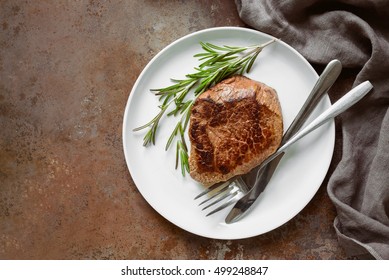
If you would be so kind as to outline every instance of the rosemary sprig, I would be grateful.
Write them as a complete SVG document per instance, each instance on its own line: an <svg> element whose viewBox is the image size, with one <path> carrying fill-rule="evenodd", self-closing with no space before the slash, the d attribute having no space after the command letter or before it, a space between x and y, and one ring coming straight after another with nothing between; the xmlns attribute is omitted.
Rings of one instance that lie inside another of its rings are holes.
<svg viewBox="0 0 389 280"><path fill-rule="evenodd" d="M195 72L190 74L185 75L185 79L171 79L173 85L157 89L151 89L159 99L161 103L159 113L149 122L133 130L137 131L148 128L148 130L144 137L143 145L147 146L151 144L155 144L157 129L160 121L164 115L171 116L182 115L174 129L167 142L165 149L169 149L173 141L178 137L176 141L176 169L180 160L182 175L185 176L185 172L189 172L188 151L185 139L185 132L189 121L191 108L197 96L209 88L222 80L235 74L243 74L249 72L262 49L275 41L275 38L263 44L244 47L225 46L219 46L209 43L199 42L204 52L193 55L201 62L198 67L195 67ZM193 97L188 99L188 93L194 88ZM174 103L174 108L170 111L166 110Z"/></svg>

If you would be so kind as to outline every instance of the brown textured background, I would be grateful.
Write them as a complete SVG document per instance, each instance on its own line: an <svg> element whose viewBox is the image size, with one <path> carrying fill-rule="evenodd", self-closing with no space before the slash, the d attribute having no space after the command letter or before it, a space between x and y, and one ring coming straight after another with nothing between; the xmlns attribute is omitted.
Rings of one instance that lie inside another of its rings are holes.
<svg viewBox="0 0 389 280"><path fill-rule="evenodd" d="M342 259L346 257L337 242L332 223L336 213L326 193L327 177L317 194L305 209L287 224L267 234L245 240L225 241L206 239L181 230L160 216L142 198L132 180L124 160L121 137L122 117L129 93L138 75L149 60L168 44L186 34L209 27L222 26L245 26L239 19L233 0L204 1L135 1L10 1L0 1L0 259ZM337 93L350 88L354 75L346 71L331 92L332 101L337 98ZM341 145L340 126L338 122L336 148L330 172L339 160Z"/></svg>

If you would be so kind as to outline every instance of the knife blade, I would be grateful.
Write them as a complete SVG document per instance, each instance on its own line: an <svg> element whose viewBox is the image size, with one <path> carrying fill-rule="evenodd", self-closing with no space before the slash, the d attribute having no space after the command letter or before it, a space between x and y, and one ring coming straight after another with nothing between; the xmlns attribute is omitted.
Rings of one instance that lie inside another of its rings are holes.
<svg viewBox="0 0 389 280"><path fill-rule="evenodd" d="M280 146L284 145L303 125L321 99L334 83L340 74L342 69L342 65L340 61L335 59L329 62L318 79L308 97L293 121L285 133L281 142ZM282 153L262 169L256 168L249 173L248 176L244 176L244 183L249 186L255 185L246 196L247 203L236 203L224 221L227 223L231 223L237 220L238 217L242 216L262 192L266 187L284 154Z"/></svg>

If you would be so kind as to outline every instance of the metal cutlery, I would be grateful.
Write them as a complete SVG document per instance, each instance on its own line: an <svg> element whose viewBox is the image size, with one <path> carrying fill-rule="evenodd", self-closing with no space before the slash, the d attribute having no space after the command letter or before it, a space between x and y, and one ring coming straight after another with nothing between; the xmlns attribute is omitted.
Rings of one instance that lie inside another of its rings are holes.
<svg viewBox="0 0 389 280"><path fill-rule="evenodd" d="M283 155L281 154L264 168L262 169L260 174L258 174L258 167L254 169L245 175L235 177L226 182L219 183L212 186L194 198L197 199L209 193L209 196L198 205L203 205L202 210L206 210L222 201L225 202L207 214L207 216L211 215L227 207L236 201L236 197L240 194L244 194L251 190L249 186L253 186L256 180L261 180L260 185L262 186L266 186ZM331 60L323 71L299 112L290 126L284 135L280 146L286 143L302 126L323 96L329 89L337 79L342 69L342 66L339 60Z"/></svg>
<svg viewBox="0 0 389 280"><path fill-rule="evenodd" d="M346 110L363 98L374 86L368 81L365 81L350 91L326 110L310 123L293 136L271 156L264 161L259 167L259 171L274 159L285 152L288 148L300 139L308 134L328 121L332 119ZM262 193L264 186L261 185L261 180L257 180L252 189L239 199L227 216L225 220L227 224L235 222L243 216L248 211L259 196Z"/></svg>

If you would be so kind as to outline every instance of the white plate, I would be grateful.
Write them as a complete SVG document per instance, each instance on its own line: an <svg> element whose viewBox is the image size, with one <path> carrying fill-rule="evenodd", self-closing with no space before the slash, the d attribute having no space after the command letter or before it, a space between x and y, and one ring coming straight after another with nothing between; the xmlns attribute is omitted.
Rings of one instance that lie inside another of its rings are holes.
<svg viewBox="0 0 389 280"><path fill-rule="evenodd" d="M305 207L318 190L328 170L333 152L335 137L334 122L330 122L304 138L288 150L271 181L254 206L250 214L240 221L228 225L223 221L230 208L208 217L200 209L194 199L204 188L188 176L183 177L180 170L175 168L175 147L166 152L165 144L177 120L170 118L161 120L156 146L142 147L144 131L133 133L133 129L147 122L158 113L159 100L148 90L171 85L170 78L184 78L185 74L194 72L193 68L198 65L197 59L192 55L201 52L200 41L221 45L246 46L265 42L273 37L250 29L234 27L224 27L203 30L186 36L176 41L165 48L149 62L137 80L130 94L124 115L123 130L123 141L125 158L130 172L137 187L145 199L158 213L177 226L200 236L219 239L237 239L251 237L271 231L289 221ZM311 65L296 51L285 43L279 41L265 48L257 59L248 77L263 82L276 89L279 96L284 118L284 126L288 127L302 105L318 77ZM320 103L312 116L316 116L331 104L327 95Z"/></svg>

